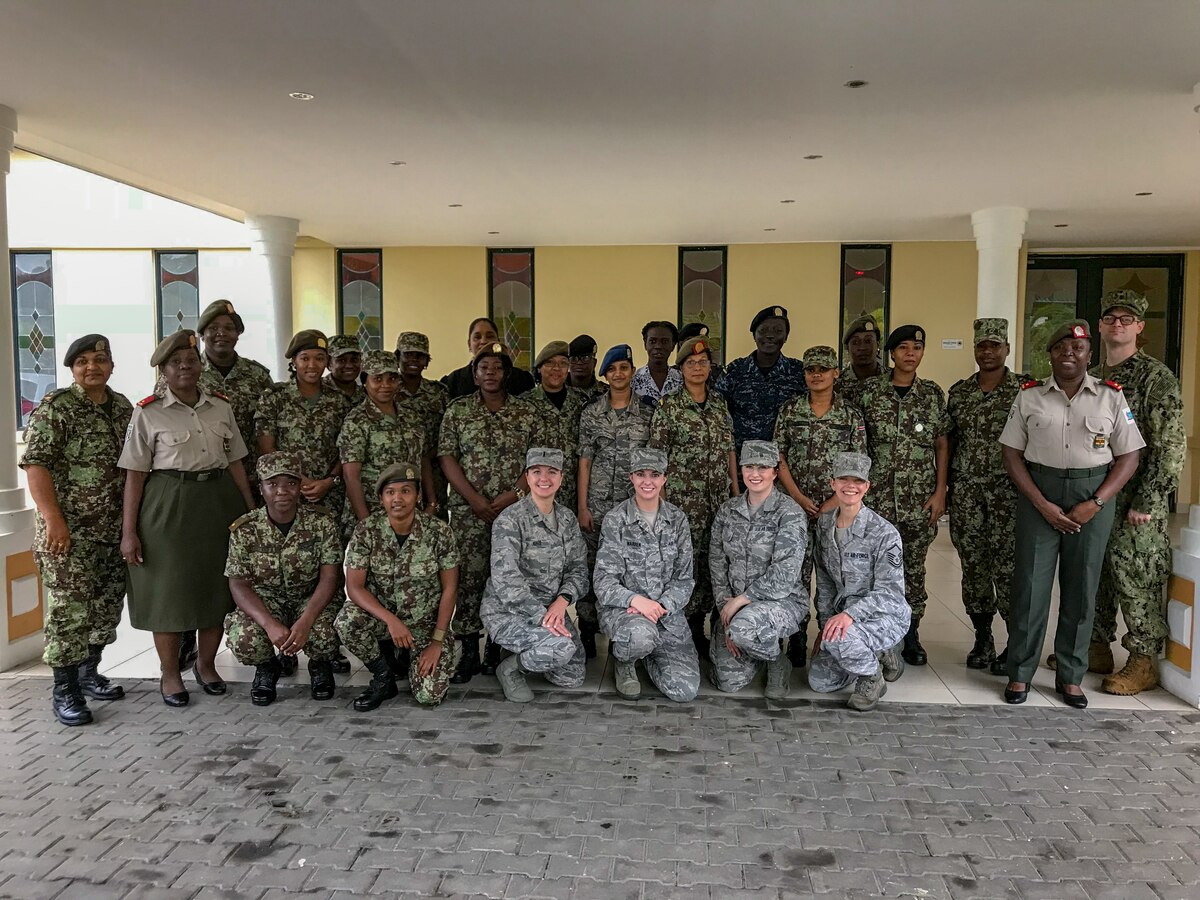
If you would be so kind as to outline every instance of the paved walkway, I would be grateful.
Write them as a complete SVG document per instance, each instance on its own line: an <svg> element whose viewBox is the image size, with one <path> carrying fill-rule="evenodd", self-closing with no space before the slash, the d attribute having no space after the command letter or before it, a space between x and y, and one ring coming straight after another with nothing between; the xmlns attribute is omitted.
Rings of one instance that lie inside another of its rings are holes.
<svg viewBox="0 0 1200 900"><path fill-rule="evenodd" d="M369 715L347 709L348 691L321 705L290 685L266 711L251 707L244 683L219 699L193 693L193 707L171 711L158 700L155 682L134 681L124 702L93 705L99 721L89 728L63 729L50 716L45 678L21 677L0 680L0 897L345 897L369 895L729 900L820 895L849 898L1200 898L1200 712L891 704L866 717L807 698L775 704L748 697L709 697L682 707L657 699L625 704L606 690L573 694L541 692L529 706L502 704L492 692L464 691L437 711L400 699Z"/></svg>

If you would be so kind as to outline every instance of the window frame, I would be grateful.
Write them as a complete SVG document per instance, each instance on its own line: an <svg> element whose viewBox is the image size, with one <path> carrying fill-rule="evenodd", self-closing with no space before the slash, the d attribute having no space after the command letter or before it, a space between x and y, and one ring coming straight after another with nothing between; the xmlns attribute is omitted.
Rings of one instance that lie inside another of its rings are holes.
<svg viewBox="0 0 1200 900"><path fill-rule="evenodd" d="M197 318L204 311L200 303L199 276L199 249L177 248L175 249L154 249L153 254L155 293L155 314L154 329L156 340L156 347L167 335L162 334L162 275L161 256L165 254L195 254L197 262L196 268L197 292Z"/></svg>
<svg viewBox="0 0 1200 900"><path fill-rule="evenodd" d="M386 345L384 341L385 327L384 314L384 278L383 251L382 247L348 247L335 249L335 290L337 301L337 319L335 325L335 334L344 334L344 307L343 258L344 254L364 254L371 253L378 254L379 260L379 290L380 294L379 327L380 348L386 350ZM368 348L363 348L360 341L360 352L364 354L368 352Z"/></svg>
<svg viewBox="0 0 1200 900"><path fill-rule="evenodd" d="M845 275L847 269L846 256L848 250L881 250L885 253L884 262L885 277L883 283L883 322L879 324L881 331L881 348L889 333L892 265L892 243L842 243L840 247L839 290L838 345L839 365L845 367L847 360L846 348L842 339L847 323L845 317L845 298L847 283Z"/></svg>
<svg viewBox="0 0 1200 900"><path fill-rule="evenodd" d="M720 252L721 256L722 286L721 305L721 330L720 337L721 362L726 365L730 362L727 339L729 282L728 245L679 245L678 249L677 264L677 305L676 328L682 330L684 323L684 262L685 254L691 252Z"/></svg>
<svg viewBox="0 0 1200 900"><path fill-rule="evenodd" d="M537 354L536 335L536 247L488 247L486 258L487 317L496 326L500 340L504 340L503 330L496 318L494 307L494 254L529 253L530 324L529 351L530 372ZM513 359L514 366L519 366L520 349L511 347L507 349L517 351Z"/></svg>

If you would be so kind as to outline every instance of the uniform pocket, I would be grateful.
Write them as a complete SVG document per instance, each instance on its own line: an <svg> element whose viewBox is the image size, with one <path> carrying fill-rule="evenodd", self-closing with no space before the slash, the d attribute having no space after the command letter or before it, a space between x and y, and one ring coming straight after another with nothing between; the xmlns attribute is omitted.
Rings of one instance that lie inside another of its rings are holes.
<svg viewBox="0 0 1200 900"><path fill-rule="evenodd" d="M190 431L169 431L159 433L158 437L158 441L165 446L172 447L183 445L190 440L191 435Z"/></svg>

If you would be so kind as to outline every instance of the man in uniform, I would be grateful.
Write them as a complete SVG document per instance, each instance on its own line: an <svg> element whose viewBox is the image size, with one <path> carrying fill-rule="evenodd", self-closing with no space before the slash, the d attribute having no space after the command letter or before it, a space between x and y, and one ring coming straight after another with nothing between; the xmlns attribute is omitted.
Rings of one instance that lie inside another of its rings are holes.
<svg viewBox="0 0 1200 900"><path fill-rule="evenodd" d="M558 448L563 451L562 484L556 500L574 512L578 505L576 488L578 464L579 427L581 414L588 401L587 394L567 384L569 369L569 345L562 341L550 341L535 358L534 370L537 386L522 398L532 406L536 421L532 443L537 446Z"/></svg>
<svg viewBox="0 0 1200 900"><path fill-rule="evenodd" d="M879 325L871 314L864 314L850 322L843 333L842 340L843 347L848 351L849 360L842 370L838 383L838 391L849 394L853 393L862 382L869 378L884 374L887 370L880 357L880 330Z"/></svg>
<svg viewBox="0 0 1200 900"><path fill-rule="evenodd" d="M329 372L322 380L323 384L338 389L351 401L352 405L357 405L365 399L365 391L360 381L362 355L360 345L356 337L349 335L334 335L328 339Z"/></svg>
<svg viewBox="0 0 1200 900"><path fill-rule="evenodd" d="M594 338L587 334L581 334L574 338L568 346L568 355L570 367L569 385L584 392L589 402L605 394L607 390L606 385L597 378L595 373L597 344Z"/></svg>
<svg viewBox="0 0 1200 900"><path fill-rule="evenodd" d="M401 382L395 398L395 403L409 405L418 410L426 426L428 438L427 445L431 448L436 447L442 418L448 403L448 391L443 384L423 377L422 373L427 369L431 361L428 337L422 333L409 331L400 333L397 341L396 356L400 369ZM433 469L434 492L432 498L428 498L426 507L437 515L446 504L447 484L439 466L435 465Z"/></svg>
<svg viewBox="0 0 1200 900"><path fill-rule="evenodd" d="M491 318L481 317L471 321L468 332L468 349L472 360L462 367L451 372L440 380L447 387L449 401L472 394L478 389L474 377L474 359L482 349L499 342L499 330ZM509 358L510 364L504 385L507 393L516 396L522 395L532 390L535 383L531 374L525 370L515 366L510 348L505 347L503 351Z"/></svg>
<svg viewBox="0 0 1200 900"><path fill-rule="evenodd" d="M239 663L257 668L250 693L253 705L268 706L276 699L276 682L282 671L275 650L294 658L301 650L307 655L313 700L328 700L335 694L332 661L339 647L334 625L337 608L330 602L337 591L343 552L335 519L321 508L300 503L300 487L305 468L298 452L268 452L257 460L257 468L264 505L232 522L226 573L236 608L224 620L228 646Z"/></svg>
<svg viewBox="0 0 1200 900"><path fill-rule="evenodd" d="M979 372L954 384L948 393L947 408L951 461L949 500L950 536L960 558L962 570L962 599L975 631L975 643L965 661L970 669L992 668L994 675L1006 672L1006 652L996 656L992 632L993 618L997 612L1006 622L1013 567L1016 489L1004 468L999 437L1024 379L1007 368L1005 361L1010 351L1006 318L983 318L974 320L974 354Z"/></svg>
<svg viewBox="0 0 1200 900"><path fill-rule="evenodd" d="M100 700L122 699L124 691L98 672L103 647L114 641L125 595L125 567L119 551L124 473L117 464L133 409L128 399L107 387L114 366L108 339L97 333L76 339L68 348L63 363L72 371L73 385L47 394L31 414L25 434L26 447L21 463L37 513L33 550L46 594L44 663L55 671L51 705L58 721L69 726L89 724L93 719L83 695Z"/></svg>

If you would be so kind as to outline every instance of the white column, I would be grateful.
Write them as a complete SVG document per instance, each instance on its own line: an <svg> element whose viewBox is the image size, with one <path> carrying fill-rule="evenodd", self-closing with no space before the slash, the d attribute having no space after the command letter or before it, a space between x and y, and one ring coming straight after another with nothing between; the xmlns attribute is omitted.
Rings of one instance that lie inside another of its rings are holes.
<svg viewBox="0 0 1200 900"><path fill-rule="evenodd" d="M19 486L17 464L16 443L8 435L15 435L17 424L15 360L7 355L8 348L14 347L12 312L0 316L0 356L5 360L0 366L0 418L6 438L0 441L0 531L7 532L20 525L10 519L28 519L31 514L27 510L24 490ZM11 303L12 291L10 271L6 187L17 125L16 111L0 105L0 295L9 307Z"/></svg>
<svg viewBox="0 0 1200 900"><path fill-rule="evenodd" d="M278 216L261 215L247 217L246 224L251 230L251 251L264 258L266 265L266 280L273 310L274 336L275 344L273 357L274 373L277 379L285 380L287 376L287 363L283 356L293 333L292 298L292 260L299 228L299 220Z"/></svg>
<svg viewBox="0 0 1200 900"><path fill-rule="evenodd" d="M1016 326L1020 313L1020 299L1018 295L1020 252L1029 210L1018 207L993 207L974 212L971 217L978 251L977 317L1005 318L1009 323L1010 344L1017 334Z"/></svg>

